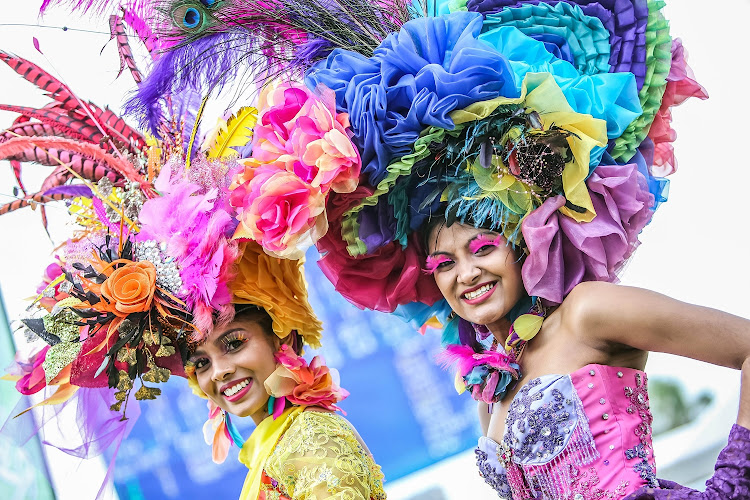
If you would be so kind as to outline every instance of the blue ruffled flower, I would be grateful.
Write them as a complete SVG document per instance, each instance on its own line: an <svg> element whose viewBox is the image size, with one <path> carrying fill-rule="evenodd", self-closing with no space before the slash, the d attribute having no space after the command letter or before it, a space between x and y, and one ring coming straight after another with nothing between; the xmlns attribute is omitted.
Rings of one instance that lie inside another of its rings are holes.
<svg viewBox="0 0 750 500"><path fill-rule="evenodd" d="M506 59L496 50L478 40L482 27L482 15L474 13L459 12L448 16L415 19L405 24L399 32L388 36L370 59L347 51L336 50L325 60L318 63L306 75L306 83L311 89L323 84L335 91L339 111L348 112L355 142L360 149L364 173L368 175L370 184L376 185L386 175L386 168L391 160L407 154L423 129L431 125L452 130L454 125L448 114L475 102L492 99L501 95L517 97L519 89Z"/></svg>

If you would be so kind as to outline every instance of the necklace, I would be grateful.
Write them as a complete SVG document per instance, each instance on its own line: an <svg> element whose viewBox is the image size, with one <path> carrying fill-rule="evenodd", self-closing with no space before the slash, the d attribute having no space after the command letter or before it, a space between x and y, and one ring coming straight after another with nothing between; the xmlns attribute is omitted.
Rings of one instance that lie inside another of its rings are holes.
<svg viewBox="0 0 750 500"><path fill-rule="evenodd" d="M495 338L490 349L479 352L467 345L451 345L439 356L445 364L454 364L458 367L455 384L459 394L468 390L474 399L491 405L502 400L522 376L519 361L526 345L540 330L547 311L537 299L528 313L520 316L511 325L508 336L503 345L503 349L498 349L499 343Z"/></svg>

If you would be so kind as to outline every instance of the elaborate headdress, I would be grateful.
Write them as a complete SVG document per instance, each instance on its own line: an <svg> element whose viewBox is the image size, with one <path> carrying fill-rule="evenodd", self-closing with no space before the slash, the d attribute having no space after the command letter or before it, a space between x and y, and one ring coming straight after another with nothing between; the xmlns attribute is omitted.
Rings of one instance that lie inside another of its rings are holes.
<svg viewBox="0 0 750 500"><path fill-rule="evenodd" d="M273 75L304 75L305 87L293 83L272 92L255 133L254 149L235 185L230 202L240 211L241 234L255 236L267 252L280 256L299 255L299 243L316 242L323 255L320 265L345 297L359 306L424 318L440 294L420 272L423 252L414 234L436 211L449 218L494 228L527 252L522 272L528 294L556 304L581 280L613 280L638 243L637 236L666 196L666 176L675 170L670 107L692 96L706 98L704 90L692 79L679 38L673 40L661 11L663 3L655 0L559 1L343 2L180 2L157 9L171 14L155 24L174 39L173 53L196 48L218 35L254 32L244 47L216 45L190 61L203 68L215 50L236 60L262 59ZM271 223L267 211L289 206L285 226L277 216ZM324 180L345 171L347 181L337 186ZM347 133L356 147L352 152L342 134ZM135 99L145 108L147 98Z"/></svg>
<svg viewBox="0 0 750 500"><path fill-rule="evenodd" d="M341 294L357 306L397 313L420 325L437 316L445 323L450 311L431 278L423 273L424 253L416 233L433 214L493 229L526 253L521 275L528 295L545 304L558 304L580 281L612 281L637 246L640 232L666 197L667 176L675 170L670 108L692 96L706 98L705 90L693 80L679 39L672 39L658 0L539 0L377 1L263 1L185 2L181 0L156 9L164 13L153 26L173 45L159 64L172 71L156 71L145 87L168 89L195 82L181 69L187 61L211 88L222 86L234 66L249 61L256 80L271 76L304 77L305 86L290 83L274 91L259 121L252 150L234 184L230 202L240 213L238 235L255 237L267 253L286 257L299 255L306 245L315 242L322 255L319 265ZM150 121L159 101L154 92L138 94L131 107ZM456 319L444 328L445 343L465 344ZM329 181L340 174L347 182ZM217 59L228 65L218 71Z"/></svg>

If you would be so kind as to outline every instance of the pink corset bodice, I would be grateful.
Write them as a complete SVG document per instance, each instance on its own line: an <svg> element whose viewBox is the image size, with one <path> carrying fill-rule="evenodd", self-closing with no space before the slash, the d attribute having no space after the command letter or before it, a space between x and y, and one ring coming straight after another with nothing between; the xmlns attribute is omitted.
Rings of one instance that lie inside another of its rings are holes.
<svg viewBox="0 0 750 500"><path fill-rule="evenodd" d="M531 380L522 387L510 404L503 442L499 444L486 437L480 438L477 456L480 473L502 498L517 500L536 499L565 500L620 499L644 485L657 485L651 437L651 416L648 400L646 374L637 370L599 365L588 365L568 375L547 375Z"/></svg>

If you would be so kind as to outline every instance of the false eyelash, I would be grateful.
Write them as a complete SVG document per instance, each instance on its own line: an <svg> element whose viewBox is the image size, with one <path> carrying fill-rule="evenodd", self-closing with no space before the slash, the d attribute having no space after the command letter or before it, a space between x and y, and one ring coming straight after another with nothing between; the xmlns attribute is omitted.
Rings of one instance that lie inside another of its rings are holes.
<svg viewBox="0 0 750 500"><path fill-rule="evenodd" d="M437 256L428 256L426 260L426 267L425 272L428 274L434 274L440 265L446 262L452 261L447 256L443 255L439 255Z"/></svg>
<svg viewBox="0 0 750 500"><path fill-rule="evenodd" d="M474 239L469 243L469 250L473 253L475 253L485 246L489 245L493 246L498 247L502 244L503 240L502 235L497 235L494 239L490 239L486 234L480 234Z"/></svg>
<svg viewBox="0 0 750 500"><path fill-rule="evenodd" d="M239 340L244 342L248 339L244 332L238 331L234 331L222 337L221 340L225 347L228 347L230 343Z"/></svg>

